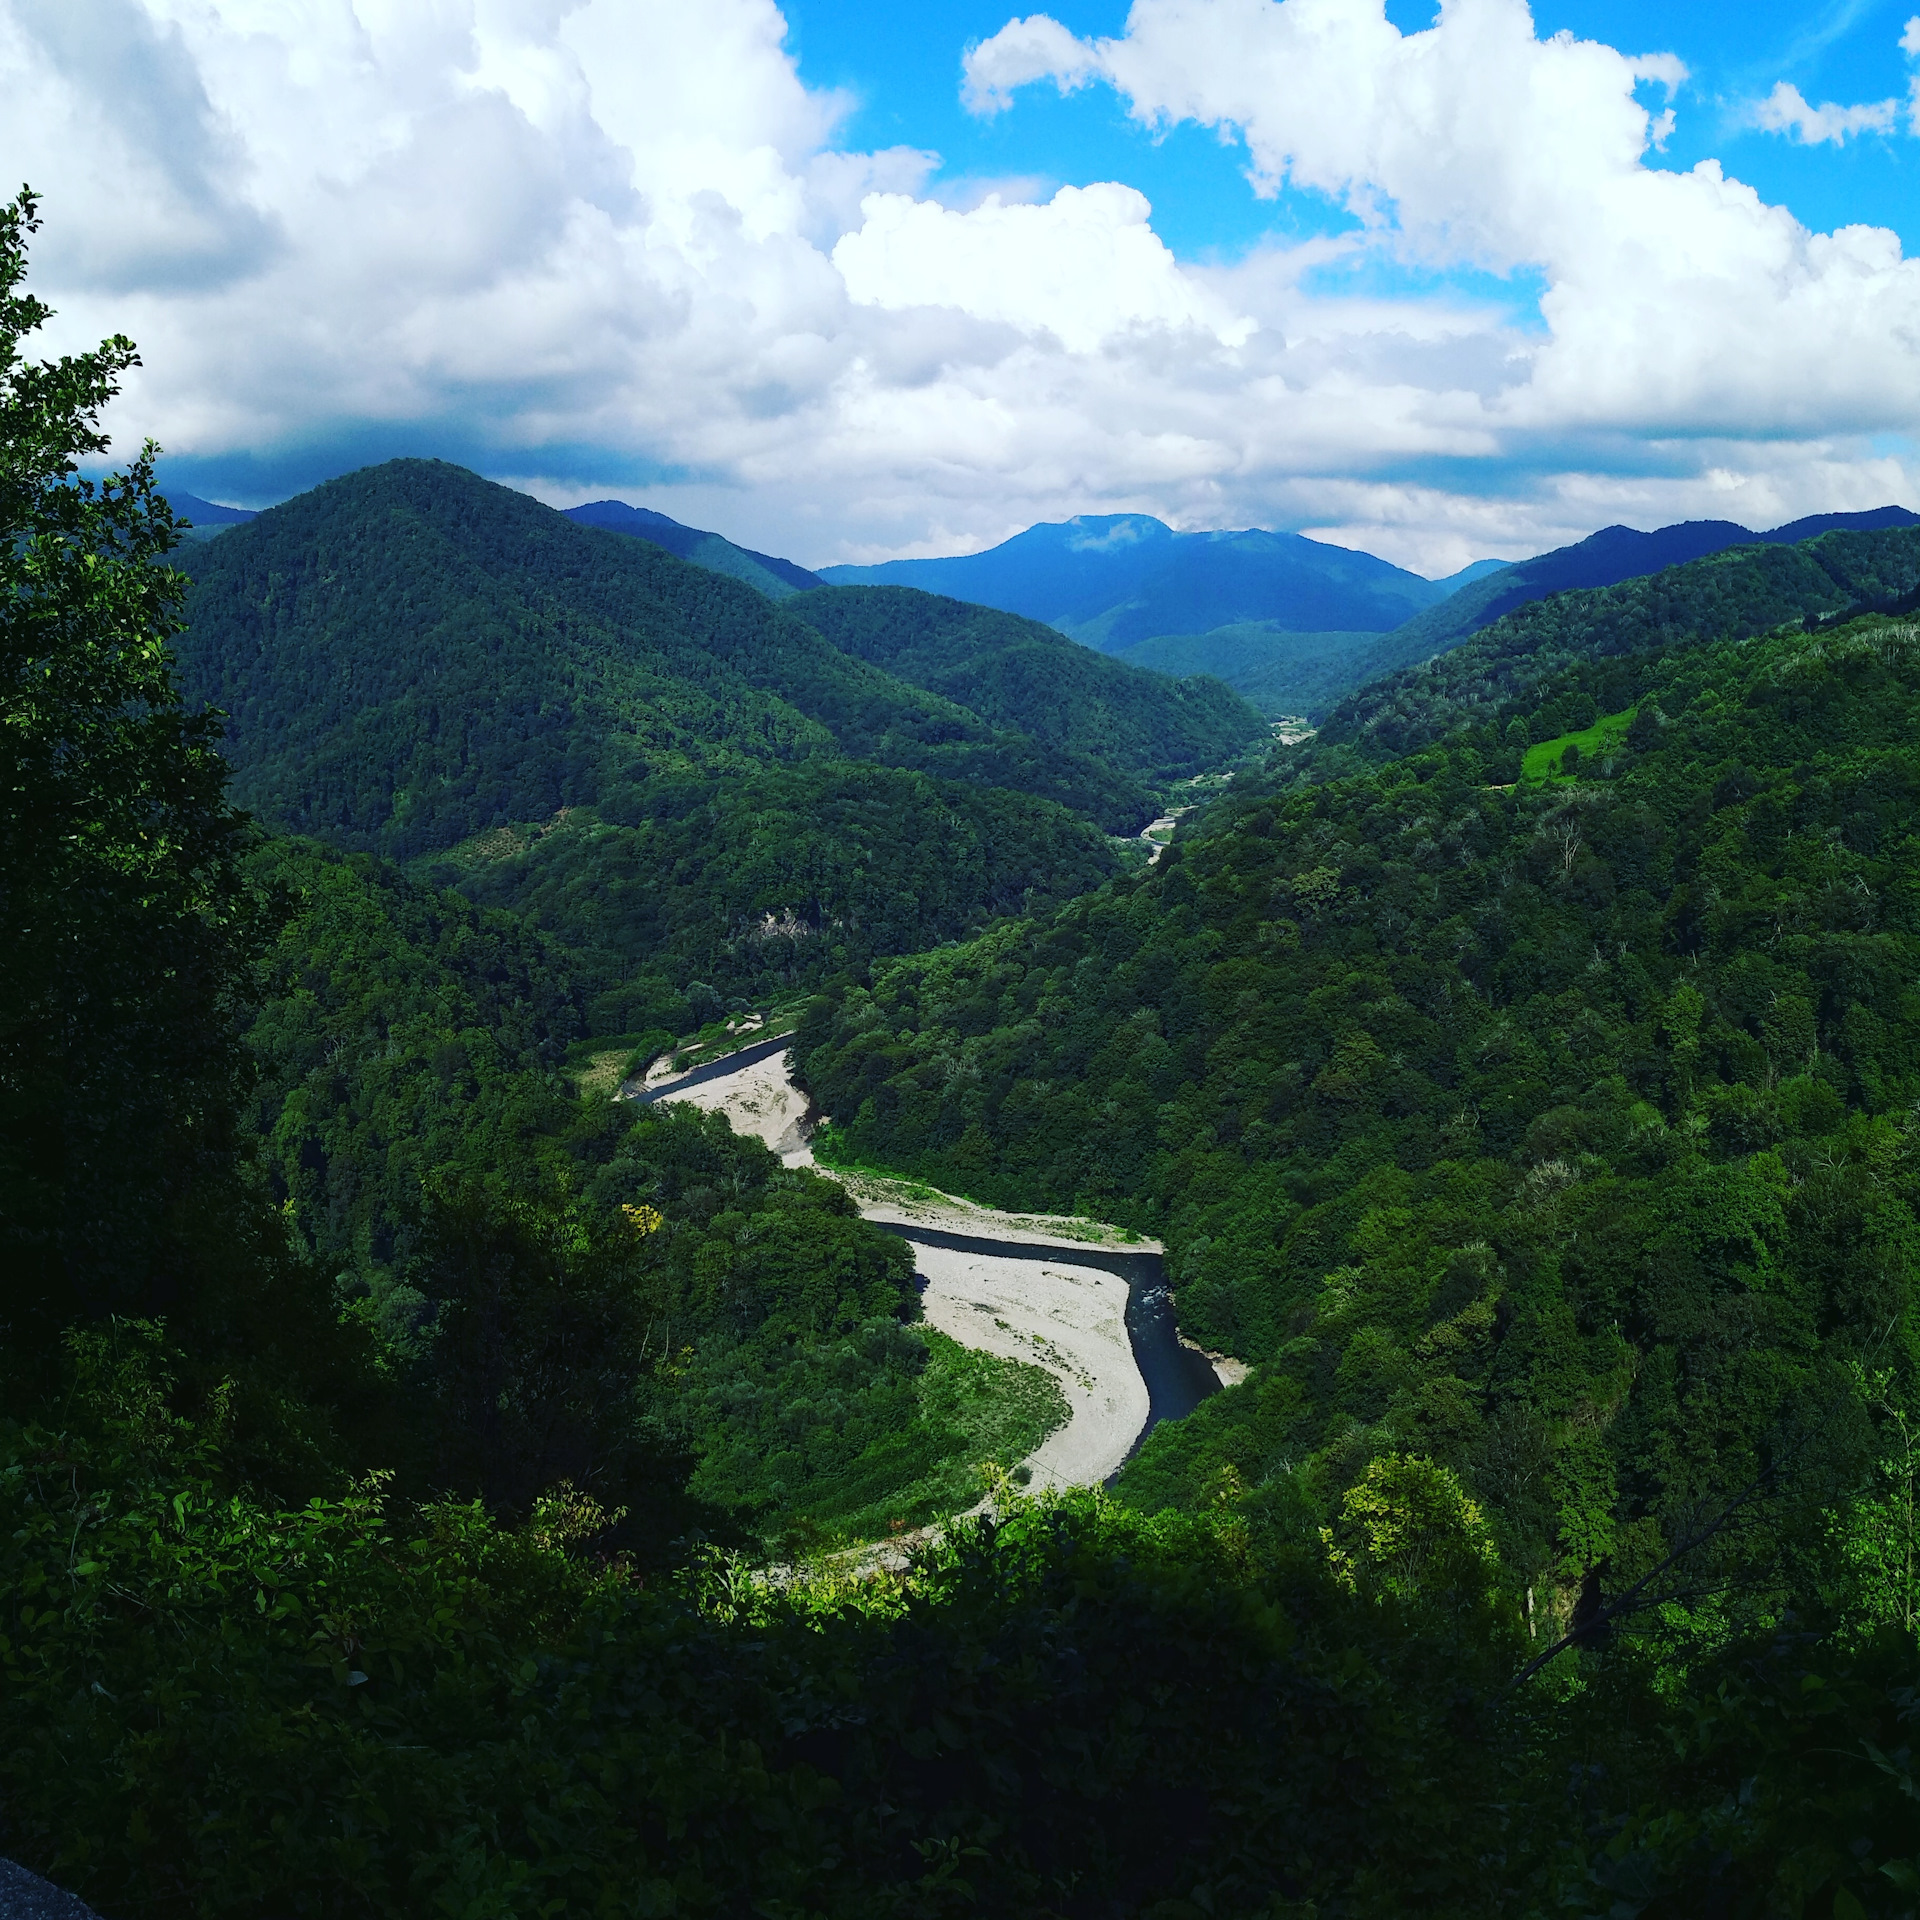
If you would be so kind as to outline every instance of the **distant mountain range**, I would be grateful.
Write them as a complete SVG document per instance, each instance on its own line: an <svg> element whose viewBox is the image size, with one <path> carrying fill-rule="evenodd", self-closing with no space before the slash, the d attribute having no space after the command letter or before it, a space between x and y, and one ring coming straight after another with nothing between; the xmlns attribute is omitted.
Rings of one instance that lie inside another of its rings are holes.
<svg viewBox="0 0 1920 1920"><path fill-rule="evenodd" d="M1761 532L1724 520L1687 521L1649 531L1611 525L1574 544L1512 564L1489 558L1433 581L1371 555L1291 534L1254 529L1181 534L1147 514L1088 516L1037 525L980 554L812 569L609 498L565 510L577 523L642 539L702 568L740 580L774 601L832 586L905 587L1040 622L1095 650L1170 677L1212 675L1266 714L1305 713L1317 719L1362 685L1447 651L1517 609L1562 591L1612 586L1748 544L1791 545L1833 531L1881 531L1920 523L1920 516L1900 506L1811 516ZM171 499L202 539L254 515L175 491Z"/></svg>
<svg viewBox="0 0 1920 1920"><path fill-rule="evenodd" d="M1833 531L1881 531L1920 523L1920 515L1892 505L1868 511L1810 516L1758 533L1728 520L1687 521L1644 533L1621 525L1608 526L1579 542L1488 573L1393 633L1395 645L1370 666L1368 677L1441 652L1521 606L1564 590L1610 586L1747 544L1793 545Z"/></svg>
<svg viewBox="0 0 1920 1920"><path fill-rule="evenodd" d="M192 537L204 539L223 531L228 527L249 522L258 516L254 511L213 503L176 488L166 490L168 501L176 515L191 523Z"/></svg>
<svg viewBox="0 0 1920 1920"><path fill-rule="evenodd" d="M1629 704L1609 693L1610 675L1597 664L1728 642L1744 642L1799 623L1823 627L1870 613L1907 617L1920 608L1920 516L1891 508L1871 515L1826 516L1796 525L1815 529L1801 540L1747 536L1701 558L1596 587L1566 588L1514 608L1444 651L1369 678L1327 715L1314 742L1290 761L1290 776L1322 778L1411 753L1475 724L1490 728L1482 748L1505 742L1504 719L1536 699L1539 686L1579 666L1604 713Z"/></svg>
<svg viewBox="0 0 1920 1920"><path fill-rule="evenodd" d="M1102 651L1118 653L1160 636L1198 634L1249 622L1276 621L1295 631L1381 632L1399 626L1504 562L1483 561L1446 580L1431 581L1373 556L1294 535L1260 530L1178 533L1152 516L1090 516L1035 526L994 548L969 556L822 568L819 576L830 583L911 586L1042 620Z"/></svg>
<svg viewBox="0 0 1920 1920"><path fill-rule="evenodd" d="M1751 542L1790 545L1835 530L1873 531L1911 524L1920 516L1891 506L1865 513L1817 515L1760 533L1728 521L1687 522L1647 532L1614 525L1568 547L1513 564L1488 559L1432 582L1374 557L1288 534L1257 531L1179 534L1147 515L1092 517L1034 527L984 554L819 570L827 581L908 584L1029 615L1134 664L1176 675L1214 674L1269 714L1297 712L1318 716L1367 681L1443 652L1517 608L1566 589L1611 586Z"/></svg>

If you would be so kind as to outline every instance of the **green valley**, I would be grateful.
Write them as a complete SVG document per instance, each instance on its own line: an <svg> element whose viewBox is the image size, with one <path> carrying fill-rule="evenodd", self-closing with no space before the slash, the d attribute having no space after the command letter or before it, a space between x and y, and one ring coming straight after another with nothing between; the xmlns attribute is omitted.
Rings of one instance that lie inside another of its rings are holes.
<svg viewBox="0 0 1920 1920"><path fill-rule="evenodd" d="M1223 763L1265 736L1259 717L1214 682L1175 681L1109 664L1023 623L981 634L948 614L936 651L912 643L921 686L864 657L889 651L847 623L861 596L832 590L773 605L759 591L621 534L595 529L444 463L397 462L331 483L187 553L194 585L178 650L187 697L220 706L236 798L275 826L398 859L487 903L518 908L592 959L605 996L588 1013L598 1033L635 1033L688 1023L690 986L730 1001L760 1000L871 960L977 932L989 919L1065 900L1120 868L1106 835L1138 832L1165 782ZM953 604L901 594L900 625Z"/></svg>
<svg viewBox="0 0 1920 1920"><path fill-rule="evenodd" d="M1521 607L1441 659L1356 694L1317 739L1251 756L1267 725L1225 688L1104 659L1018 616L891 586L812 587L771 558L670 523L705 567L433 461L356 472L183 549L150 454L94 480L131 343L44 364L26 356L50 312L23 290L36 203L23 193L0 225L0 1850L114 1920L765 1916L765 1920L1911 1919L1917 1890L1920 1103L1920 536L1845 529ZM772 1071L786 1037L832 1158L898 1175L882 1205L695 1105L721 1078L624 1084L679 1042L720 1050L752 1008L780 1016L739 1060ZM1033 1457L1082 1397L1111 1422L1111 1484L1048 1490ZM1393 598L1412 575L1236 535L1242 559ZM1154 1426L1142 1329L1153 1317L1178 1361L1234 1383ZM939 1294L943 1261L1018 1268L1025 1295ZM1048 530L1105 593L1114 571L1079 527ZM947 1193L1007 1207L985 1224L909 1209ZM993 1342L1022 1304L1045 1303L1044 1339ZM1120 843L1181 799L1165 844Z"/></svg>

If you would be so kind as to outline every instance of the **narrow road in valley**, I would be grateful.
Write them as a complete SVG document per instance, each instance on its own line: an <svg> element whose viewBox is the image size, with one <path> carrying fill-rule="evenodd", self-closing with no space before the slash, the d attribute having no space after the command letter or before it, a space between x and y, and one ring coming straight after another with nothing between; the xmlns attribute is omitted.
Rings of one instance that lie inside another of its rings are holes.
<svg viewBox="0 0 1920 1920"><path fill-rule="evenodd" d="M968 1347L1041 1365L1057 1379L1070 1409L1069 1419L1025 1462L1039 1487L1098 1485L1114 1475L1157 1421L1187 1414L1232 1374L1233 1362L1215 1363L1179 1338L1157 1242L1125 1239L1119 1230L1080 1220L1011 1214L970 1204L909 1182L815 1168L846 1185L866 1218L912 1243L926 1322ZM680 1100L726 1114L736 1131L760 1138L790 1166L815 1166L807 1141L806 1096L792 1083L784 1038L756 1043L706 1067L648 1084L632 1096L646 1102Z"/></svg>
<svg viewBox="0 0 1920 1920"><path fill-rule="evenodd" d="M1154 819L1140 833L1139 838L1153 849L1150 863L1156 863L1172 839L1173 832L1180 818L1193 810L1191 806L1182 806Z"/></svg>

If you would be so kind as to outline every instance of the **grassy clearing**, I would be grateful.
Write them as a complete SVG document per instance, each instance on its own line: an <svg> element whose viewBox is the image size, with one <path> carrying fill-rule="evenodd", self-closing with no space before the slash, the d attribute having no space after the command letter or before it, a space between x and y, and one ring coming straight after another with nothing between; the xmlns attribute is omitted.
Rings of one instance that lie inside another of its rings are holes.
<svg viewBox="0 0 1920 1920"><path fill-rule="evenodd" d="M997 1357L964 1346L936 1329L920 1328L930 1353L928 1366L920 1382L921 1408L928 1425L961 1434L964 1444L946 1468L934 1500L949 1513L979 1497L977 1467L989 1463L1004 1469L1013 1468L1067 1421L1071 1409L1054 1375L1036 1364Z"/></svg>
<svg viewBox="0 0 1920 1920"><path fill-rule="evenodd" d="M1080 1216L1033 1214L994 1208L991 1204L851 1161L838 1153L835 1135L830 1123L817 1131L811 1142L817 1170L837 1180L863 1205L942 1207L962 1216L976 1211L994 1216L978 1223L978 1230L988 1238L1005 1229L1029 1232L1057 1240L1124 1250L1142 1245L1138 1232Z"/></svg>
<svg viewBox="0 0 1920 1920"><path fill-rule="evenodd" d="M566 1072L581 1100L612 1099L622 1083L632 1051L630 1045L621 1045L588 1053L584 1059L569 1063Z"/></svg>
<svg viewBox="0 0 1920 1920"><path fill-rule="evenodd" d="M1590 727L1530 746L1523 759L1522 778L1526 782L1562 780L1570 777L1560 769L1560 762L1568 746L1578 747L1580 766L1596 761L1625 744L1628 728L1638 709L1630 708L1619 713L1600 717Z"/></svg>

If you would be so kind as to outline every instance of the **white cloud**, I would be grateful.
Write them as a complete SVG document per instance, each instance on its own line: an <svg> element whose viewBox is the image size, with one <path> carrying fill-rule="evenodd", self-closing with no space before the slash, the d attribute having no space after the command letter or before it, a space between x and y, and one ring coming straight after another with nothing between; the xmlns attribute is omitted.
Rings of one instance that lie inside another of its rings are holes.
<svg viewBox="0 0 1920 1920"><path fill-rule="evenodd" d="M1862 227L1816 235L1708 162L1682 174L1644 164L1654 123L1635 91L1646 80L1674 92L1685 71L1670 54L1631 55L1563 33L1538 39L1523 0L1448 0L1431 30L1405 36L1361 0L1136 0L1123 37L1076 43L1067 58L1075 75L1097 71L1149 125L1193 121L1243 138L1256 186L1311 188L1349 206L1389 250L1441 268L1533 269L1545 275L1546 340L1528 350L1526 375L1484 401L1488 429L1568 432L1583 427L1678 436L1911 427L1920 416L1920 265L1904 260L1893 233ZM998 85L998 35L970 53L969 82ZM1031 19L1009 28L1023 48L1036 43Z"/></svg>
<svg viewBox="0 0 1920 1920"><path fill-rule="evenodd" d="M1763 130L1787 134L1807 146L1828 143L1840 146L1850 137L1867 132L1887 132L1893 128L1900 104L1896 99L1844 107L1828 103L1812 107L1791 82L1779 81L1770 95L1752 107L1753 123Z"/></svg>
<svg viewBox="0 0 1920 1920"><path fill-rule="evenodd" d="M901 194L874 194L862 202L863 225L840 239L831 256L855 302L890 309L948 307L1030 332L1049 332L1072 352L1091 352L1116 335L1143 327L1205 329L1225 345L1240 346L1253 330L1253 321L1233 314L1181 268L1151 229L1146 198L1130 188L1107 182L1082 189L1062 187L1047 205L1005 205L993 194L964 214Z"/></svg>
<svg viewBox="0 0 1920 1920"><path fill-rule="evenodd" d="M1123 38L1083 43L1043 14L1014 22L967 55L969 99L998 112L1027 84L1114 85L1144 122L1198 121L1244 139L1256 186L1305 185L1356 209L1362 230L1205 269L1175 260L1127 184L939 183L937 157L910 145L864 154L838 144L847 101L801 83L773 0L0 0L0 172L42 188L49 222L35 270L67 343L122 329L141 341L147 365L114 417L125 438L286 474L404 449L440 450L564 500L614 491L804 560L957 549L1080 511L1150 511L1185 525L1298 524L1444 572L1478 552L1537 549L1607 518L1677 518L1745 499L1748 520L1914 496L1904 456L1861 452L1866 436L1920 432L1920 293L1892 235L1863 227L1817 236L1710 165L1677 175L1644 163L1660 125L1640 95L1683 84L1678 62L1535 33L1521 0L1448 0L1434 29L1403 37L1370 0L1138 0ZM1485 297L1329 293L1346 266L1407 263L1539 274L1540 316Z"/></svg>
<svg viewBox="0 0 1920 1920"><path fill-rule="evenodd" d="M1920 57L1920 14L1908 18L1899 43L1903 51L1911 57Z"/></svg>
<svg viewBox="0 0 1920 1920"><path fill-rule="evenodd" d="M1053 81L1062 96L1090 84L1100 73L1098 58L1061 24L1044 14L1009 21L985 46L969 46L963 61L963 100L970 111L987 117L1010 108L1017 88L1044 78Z"/></svg>

